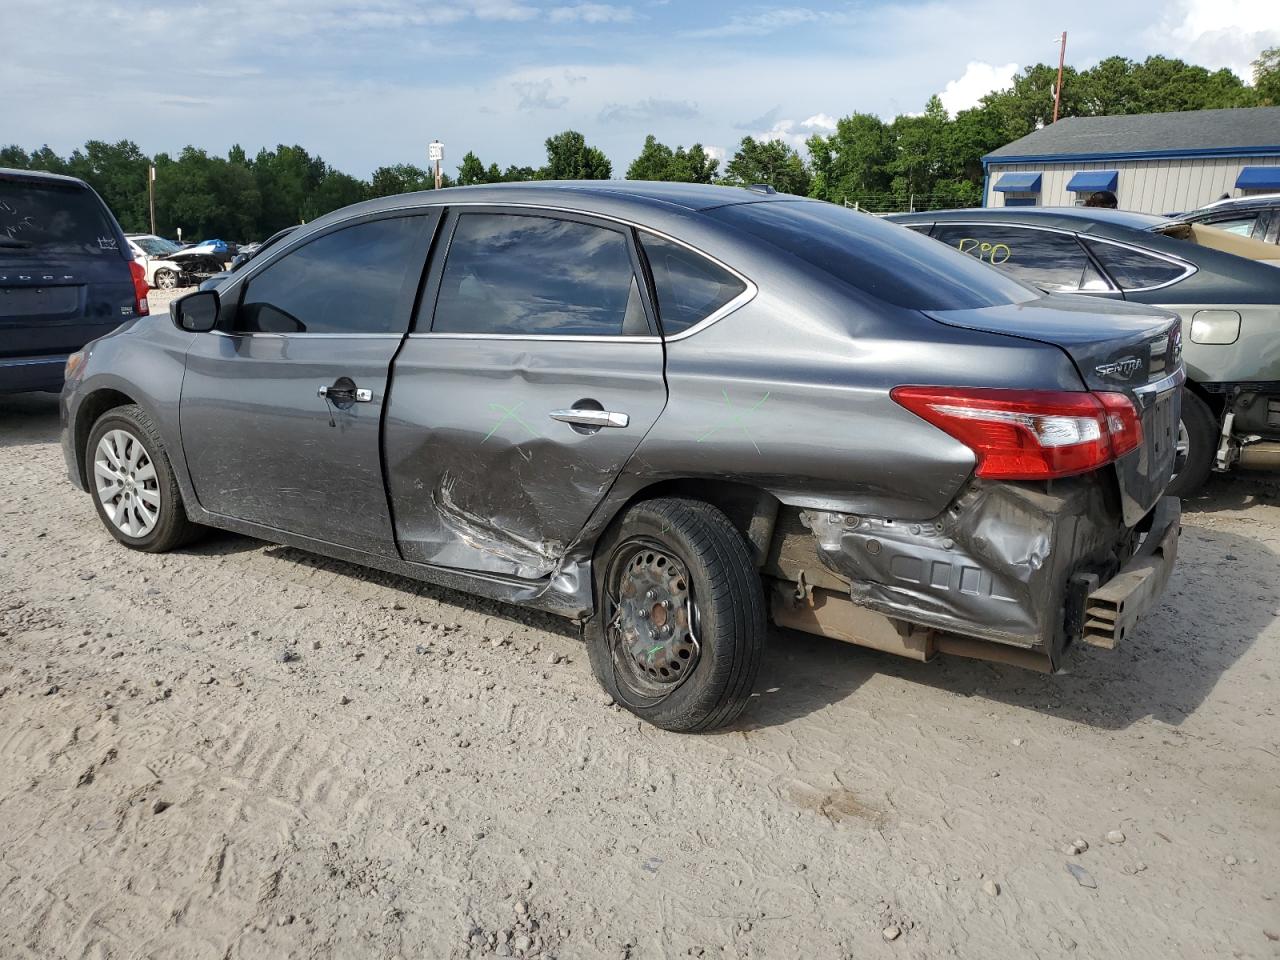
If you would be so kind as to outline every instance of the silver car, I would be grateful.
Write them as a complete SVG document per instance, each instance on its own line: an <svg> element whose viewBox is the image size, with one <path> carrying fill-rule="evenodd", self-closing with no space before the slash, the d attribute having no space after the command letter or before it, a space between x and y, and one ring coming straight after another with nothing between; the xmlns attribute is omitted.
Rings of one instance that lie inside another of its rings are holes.
<svg viewBox="0 0 1280 960"><path fill-rule="evenodd" d="M1053 671L1075 641L1114 647L1159 595L1177 553L1178 501L1163 495L1173 469L1182 370L1179 320L1169 313L1120 303L1048 297L929 239L846 209L757 189L594 181L465 188L383 198L338 211L297 230L213 289L177 300L169 317L141 318L72 357L62 401L63 445L71 480L89 493L108 532L131 549L166 551L215 526L475 594L552 611L582 623L594 673L617 703L668 730L705 730L731 722L749 702L768 621L923 660L945 652Z"/></svg>

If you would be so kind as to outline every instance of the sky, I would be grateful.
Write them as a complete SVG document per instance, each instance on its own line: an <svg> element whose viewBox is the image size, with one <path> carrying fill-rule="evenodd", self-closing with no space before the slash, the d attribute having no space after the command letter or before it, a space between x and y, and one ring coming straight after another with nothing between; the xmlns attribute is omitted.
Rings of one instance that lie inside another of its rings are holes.
<svg viewBox="0 0 1280 960"><path fill-rule="evenodd" d="M345 172L366 178L379 165L408 162L426 166L426 144L434 137L445 143L445 169L452 171L469 148L486 163L541 165L547 135L574 128L606 152L620 177L649 132L671 145L699 142L722 158L746 135L786 140L798 146L855 110L891 117L920 110L935 92L952 112L971 106L1027 64L1057 61L1059 33L1068 31L1067 62L1083 69L1115 53L1136 59L1158 53L1249 77L1249 63L1264 47L1280 45L1280 0L1086 0L992 4L975 0L814 3L803 6L673 0L436 0L167 0L0 0L0 35L7 37L0 72L0 141L32 148L47 143L62 155L90 139L133 139L146 153L176 152L189 143L220 154L238 142L252 155L259 147L298 143Z"/></svg>

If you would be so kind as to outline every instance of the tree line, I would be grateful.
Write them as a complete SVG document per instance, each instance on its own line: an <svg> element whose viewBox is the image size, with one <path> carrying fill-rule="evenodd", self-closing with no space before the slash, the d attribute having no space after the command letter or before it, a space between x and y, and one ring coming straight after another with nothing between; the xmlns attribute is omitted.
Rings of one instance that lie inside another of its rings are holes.
<svg viewBox="0 0 1280 960"><path fill-rule="evenodd" d="M1022 70L1007 88L985 95L977 106L950 116L936 95L919 114L902 114L888 122L871 113L854 112L837 121L834 130L807 138L804 153L783 139L744 137L724 166L700 144L672 147L649 135L624 176L631 179L727 184L768 184L781 191L874 210L963 206L981 203L982 156L1051 122L1056 67L1041 63ZM176 157L164 152L149 158L132 140L107 143L93 139L63 158L46 145L29 152L14 144L0 149L0 167L45 170L84 178L102 195L127 232L149 230L148 167L156 165L156 229L169 237L181 226L185 238L263 239L275 231L364 199L434 188L434 173L409 162L380 167L366 181L343 172L298 145L261 149L252 158L237 144L224 157L187 145ZM1113 56L1086 70L1065 69L1060 116L1069 117L1280 105L1280 46L1264 51L1253 65L1253 85L1247 85L1227 69L1215 71L1159 55L1139 62ZM546 139L546 162L542 167L486 165L472 150L464 155L455 175L443 175L444 186L552 179L608 179L615 175L610 160L572 129Z"/></svg>

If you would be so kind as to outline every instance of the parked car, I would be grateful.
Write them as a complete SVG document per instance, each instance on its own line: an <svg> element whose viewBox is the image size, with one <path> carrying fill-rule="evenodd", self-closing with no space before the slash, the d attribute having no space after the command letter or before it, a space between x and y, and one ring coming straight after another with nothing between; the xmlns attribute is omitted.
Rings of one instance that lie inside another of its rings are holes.
<svg viewBox="0 0 1280 960"><path fill-rule="evenodd" d="M1193 223L1203 223L1234 234L1273 244L1280 244L1280 192L1220 200L1193 211L1176 215L1175 219Z"/></svg>
<svg viewBox="0 0 1280 960"><path fill-rule="evenodd" d="M190 284L185 265L172 257L183 249L179 244L153 234L126 234L126 239L135 259L143 266L148 284L152 288L171 289Z"/></svg>
<svg viewBox="0 0 1280 960"><path fill-rule="evenodd" d="M191 254L199 254L209 256L224 264L229 262L234 258L238 251L237 245L221 239L208 239L183 247L184 251Z"/></svg>
<svg viewBox="0 0 1280 960"><path fill-rule="evenodd" d="M228 277L241 268L260 253L264 253L285 237L292 233L298 227L290 226L276 232L260 244L251 244L240 247L238 252L227 270L218 273L205 278L199 285L200 289L211 289L217 287Z"/></svg>
<svg viewBox="0 0 1280 960"><path fill-rule="evenodd" d="M547 182L434 191L365 201L302 226L220 286L176 300L170 318L154 317L94 343L63 394L63 445L71 480L89 493L108 532L134 550L168 551L210 525L579 620L595 674L617 703L668 730L704 730L730 722L746 706L760 662L768 607L777 623L923 660L947 652L1053 671L1076 640L1113 647L1156 600L1175 561L1179 502L1163 495L1172 472L1183 370L1177 316L1127 303L1049 297L925 238L835 205L755 191L683 184Z"/></svg>
<svg viewBox="0 0 1280 960"><path fill-rule="evenodd" d="M1183 320L1188 378L1182 402L1178 471L1170 492L1185 497L1200 488L1213 469L1280 469L1280 272L1276 247L1204 225L1135 213L1094 208L1011 207L894 215L888 219L928 234L1021 280L1055 292L1142 303L1174 310Z"/></svg>
<svg viewBox="0 0 1280 960"><path fill-rule="evenodd" d="M61 389L67 359L91 340L147 312L147 287L142 267L133 260L120 227L100 197L82 180L48 173L0 168L0 393Z"/></svg>

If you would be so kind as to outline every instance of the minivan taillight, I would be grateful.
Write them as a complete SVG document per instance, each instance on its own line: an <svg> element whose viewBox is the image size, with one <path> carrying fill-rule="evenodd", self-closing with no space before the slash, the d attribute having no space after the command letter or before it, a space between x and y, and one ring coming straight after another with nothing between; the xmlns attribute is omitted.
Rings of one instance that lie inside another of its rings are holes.
<svg viewBox="0 0 1280 960"><path fill-rule="evenodd" d="M149 288L147 281L145 268L136 260L130 260L129 265L134 287L135 299L135 315L149 315L149 308L147 296Z"/></svg>
<svg viewBox="0 0 1280 960"><path fill-rule="evenodd" d="M1142 444L1141 422L1132 401L1125 394L1001 389L900 386L891 390L892 399L970 448L976 457L976 476L992 479L1018 480L1059 478L1084 473L1106 465Z"/></svg>

